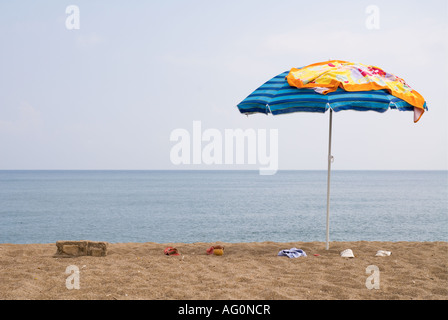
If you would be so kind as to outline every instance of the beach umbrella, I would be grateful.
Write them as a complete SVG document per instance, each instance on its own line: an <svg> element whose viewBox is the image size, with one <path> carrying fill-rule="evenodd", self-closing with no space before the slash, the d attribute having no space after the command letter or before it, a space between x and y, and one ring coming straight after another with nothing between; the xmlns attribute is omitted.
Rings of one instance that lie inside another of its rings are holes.
<svg viewBox="0 0 448 320"><path fill-rule="evenodd" d="M289 113L304 112L324 113L329 109L329 132L328 155L327 182L326 239L326 249L329 249L330 183L331 164L333 158L331 154L332 122L333 112L347 110L385 112L390 109L396 109L400 111L414 111L414 122L418 122L427 108L426 102L420 94L409 86L404 80L377 67L356 63L338 60L331 61L321 62L300 68L293 68L274 77L259 87L237 105L240 112L247 115L256 113L260 113L276 115Z"/></svg>

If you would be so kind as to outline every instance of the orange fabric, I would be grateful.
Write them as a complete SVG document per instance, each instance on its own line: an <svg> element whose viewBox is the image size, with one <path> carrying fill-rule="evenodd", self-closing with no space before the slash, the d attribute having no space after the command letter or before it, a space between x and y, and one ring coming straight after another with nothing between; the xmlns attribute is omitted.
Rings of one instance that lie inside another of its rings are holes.
<svg viewBox="0 0 448 320"><path fill-rule="evenodd" d="M339 86L347 91L361 91L380 90L385 89L391 94L407 102L414 107L414 122L418 121L424 113L424 107L425 101L421 94L411 88L404 80L377 67L358 63L354 63L338 60L333 60L312 64L300 69L292 68L286 78L290 85L299 88L318 88L318 92L324 94L336 91Z"/></svg>

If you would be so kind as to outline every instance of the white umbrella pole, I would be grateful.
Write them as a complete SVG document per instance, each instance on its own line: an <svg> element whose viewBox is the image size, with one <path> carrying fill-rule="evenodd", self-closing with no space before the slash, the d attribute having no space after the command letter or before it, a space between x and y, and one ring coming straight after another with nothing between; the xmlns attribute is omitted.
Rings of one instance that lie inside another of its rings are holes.
<svg viewBox="0 0 448 320"><path fill-rule="evenodd" d="M332 126L332 110L330 107L329 126L329 136L328 157L328 162L327 183L327 206L326 227L326 250L330 249L329 248L329 222L330 200L330 181L331 163L332 159L331 150Z"/></svg>

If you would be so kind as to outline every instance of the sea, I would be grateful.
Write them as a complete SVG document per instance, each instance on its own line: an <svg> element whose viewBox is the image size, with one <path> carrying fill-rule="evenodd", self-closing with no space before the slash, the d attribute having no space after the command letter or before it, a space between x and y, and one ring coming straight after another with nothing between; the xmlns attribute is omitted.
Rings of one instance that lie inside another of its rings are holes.
<svg viewBox="0 0 448 320"><path fill-rule="evenodd" d="M112 243L133 242L180 243L209 242L255 242L272 241L279 242L326 241L327 189L327 171L279 171L274 175L260 175L258 171L227 170L119 171L42 170L4 171L0 173L0 243L53 243L59 240L81 240L106 241ZM336 171L331 171L330 200L330 241L448 241L448 171Z"/></svg>

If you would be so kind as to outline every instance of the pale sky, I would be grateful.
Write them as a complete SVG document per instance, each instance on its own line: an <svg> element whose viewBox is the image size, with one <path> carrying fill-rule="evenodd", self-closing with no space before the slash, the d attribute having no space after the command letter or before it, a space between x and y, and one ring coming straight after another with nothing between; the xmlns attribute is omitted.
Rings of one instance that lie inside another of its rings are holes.
<svg viewBox="0 0 448 320"><path fill-rule="evenodd" d="M257 169L258 165L174 165L170 159L170 151L174 144L169 137L173 130L181 128L193 133L193 121L200 121L203 129L215 129L223 133L225 129L278 129L279 169L327 170L328 114L301 113L278 116L254 115L247 117L238 112L236 105L265 81L291 68L332 59L351 61L377 66L404 79L426 99L429 109L415 125L412 112L388 111L384 113L345 111L333 114L333 170L448 170L447 94L448 90L448 0L412 1L213 1L85 1L68 1L1 1L0 9L0 170L19 169ZM79 7L79 29L66 29L66 9L70 4ZM365 22L372 16L365 11L370 4L378 9L378 29L368 29Z"/></svg>

